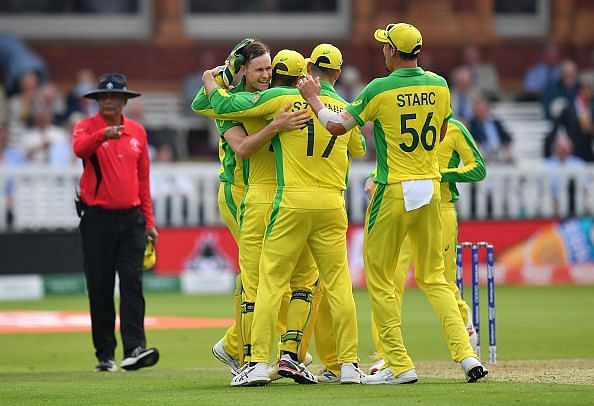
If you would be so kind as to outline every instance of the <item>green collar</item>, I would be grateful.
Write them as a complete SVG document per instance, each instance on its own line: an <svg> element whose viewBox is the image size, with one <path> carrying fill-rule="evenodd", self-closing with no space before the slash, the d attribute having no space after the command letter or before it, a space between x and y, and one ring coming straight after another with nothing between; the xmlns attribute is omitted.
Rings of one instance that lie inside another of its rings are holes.
<svg viewBox="0 0 594 406"><path fill-rule="evenodd" d="M397 70L392 72L389 76L395 76L406 77L419 76L424 74L426 72L420 67L415 67L413 68L401 68Z"/></svg>
<svg viewBox="0 0 594 406"><path fill-rule="evenodd" d="M321 89L328 90L334 92L335 92L335 90L332 84L326 81L320 81Z"/></svg>

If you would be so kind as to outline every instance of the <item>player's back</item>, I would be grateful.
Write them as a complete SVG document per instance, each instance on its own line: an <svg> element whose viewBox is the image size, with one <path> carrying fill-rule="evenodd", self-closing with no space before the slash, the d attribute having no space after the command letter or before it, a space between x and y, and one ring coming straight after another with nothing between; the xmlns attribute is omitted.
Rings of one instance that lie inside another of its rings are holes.
<svg viewBox="0 0 594 406"><path fill-rule="evenodd" d="M445 79L431 72L427 72L420 68L405 68L392 72L389 76L376 79L366 86L359 97L348 108L360 125L367 121L373 121L376 146L378 175L375 182L384 183L393 183L415 179L439 179L439 169L436 155L439 142L441 125L451 114L449 90Z"/></svg>
<svg viewBox="0 0 594 406"><path fill-rule="evenodd" d="M346 189L346 181L349 165L349 142L352 136L358 136L358 128L354 133L350 132L342 136L332 136L311 112L312 118L304 129L282 132L273 141L273 148L281 148L280 152L274 151L277 156L277 183L285 189L295 189L315 191L320 188L325 188L342 191ZM328 88L323 89L321 93L321 99L326 106L332 110L338 112L342 110L347 103L338 96L328 83ZM305 108L311 109L303 100L296 89L293 89L289 98L293 111Z"/></svg>

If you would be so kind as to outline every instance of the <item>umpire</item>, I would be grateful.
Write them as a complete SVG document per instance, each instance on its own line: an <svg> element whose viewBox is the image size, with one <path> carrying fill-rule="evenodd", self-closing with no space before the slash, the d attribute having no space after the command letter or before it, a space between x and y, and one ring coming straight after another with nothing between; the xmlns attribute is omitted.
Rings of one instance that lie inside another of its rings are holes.
<svg viewBox="0 0 594 406"><path fill-rule="evenodd" d="M82 160L84 169L80 182L80 194L77 205L81 221L79 227L82 239L84 266L90 305L93 342L99 362L95 370L112 372L118 370L114 361L114 353L116 349L114 291L116 270L120 281L120 325L124 355L121 367L127 371L155 365L160 357L157 348L146 348L144 325L145 307L142 284L143 255L148 237L156 240L158 235L154 222L149 181L149 162L146 131L141 124L126 117L122 111L128 99L138 97L139 93L128 90L126 76L118 73L105 73L100 77L98 88L87 93L83 96L98 101L99 112L94 116L80 120L73 131L73 151Z"/></svg>

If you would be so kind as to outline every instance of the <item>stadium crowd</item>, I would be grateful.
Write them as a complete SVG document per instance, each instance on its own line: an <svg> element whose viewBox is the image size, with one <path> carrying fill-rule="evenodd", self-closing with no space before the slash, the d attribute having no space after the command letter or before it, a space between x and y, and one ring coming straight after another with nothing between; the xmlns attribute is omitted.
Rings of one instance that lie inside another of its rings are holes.
<svg viewBox="0 0 594 406"><path fill-rule="evenodd" d="M552 42L543 45L541 61L526 69L521 91L501 88L497 66L501 61L488 62L483 60L479 47L470 45L461 50L462 63L450 73L441 72L429 51L419 59L421 66L445 76L451 87L451 99L454 116L467 126L476 140L487 163L513 164L521 157L513 156L513 142L524 135L509 130L505 118L493 114L493 106L502 101L541 103L544 117L550 121L550 131L546 134L542 148L543 162L550 161L561 167L567 162L572 166L594 161L592 142L594 135L594 51L590 66L579 67L572 59L561 59L558 47ZM4 79L0 92L0 166L46 165L50 168L59 168L77 164L71 148L71 130L78 120L96 113L96 104L81 96L96 84L97 73L88 67L80 69L69 87L60 89L51 80L51 71L45 61L23 40L10 34L0 34L0 78ZM177 131L167 128L153 128L146 124L147 113L141 98L129 102L124 113L146 125L150 144L150 155L153 162L168 163L184 160L216 161L217 131L212 125L207 131L193 132L186 138L187 145L180 150ZM336 86L337 91L347 100L353 100L369 78L362 78L356 67L345 65ZM213 63L208 57L198 61L197 72L189 72L185 78L180 78L179 97L185 100L201 86L201 72ZM375 158L373 142L368 142L367 161ZM153 191L167 193L171 185L154 185ZM366 140L371 141L371 129L368 125L362 129ZM196 138L208 137L213 142L197 142ZM179 114L192 114L189 106ZM12 186L9 182L5 187L9 193Z"/></svg>

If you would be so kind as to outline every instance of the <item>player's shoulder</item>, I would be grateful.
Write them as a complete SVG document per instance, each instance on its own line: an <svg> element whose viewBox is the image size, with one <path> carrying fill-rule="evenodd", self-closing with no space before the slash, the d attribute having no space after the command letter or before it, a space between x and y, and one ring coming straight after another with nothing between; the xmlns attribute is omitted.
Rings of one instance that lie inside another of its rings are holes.
<svg viewBox="0 0 594 406"><path fill-rule="evenodd" d="M424 71L424 76L428 82L429 82L434 85L439 86L443 86L448 87L447 82L445 78L434 72L430 71Z"/></svg>
<svg viewBox="0 0 594 406"><path fill-rule="evenodd" d="M299 95L299 90L295 88L287 87L275 87L262 91L253 93L251 97L251 102L261 104L272 100L281 97L288 96L292 96Z"/></svg>

